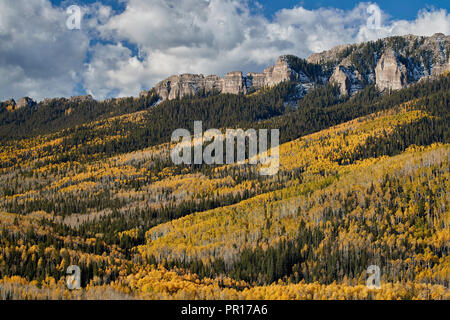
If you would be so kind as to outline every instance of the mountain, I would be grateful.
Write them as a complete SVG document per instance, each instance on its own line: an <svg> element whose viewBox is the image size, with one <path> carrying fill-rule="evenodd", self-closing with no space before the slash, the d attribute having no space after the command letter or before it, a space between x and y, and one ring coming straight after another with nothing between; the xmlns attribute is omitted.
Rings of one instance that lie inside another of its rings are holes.
<svg viewBox="0 0 450 320"><path fill-rule="evenodd" d="M338 46L328 51L311 55L306 61L295 56L287 55L279 57L274 65L265 69L263 73L256 73L252 72L246 75L239 71L230 72L223 78L213 75L206 76L191 74L174 75L160 82L155 86L155 90L162 100L182 98L200 93L222 93L245 94L266 87L270 87L285 81L297 82L304 92L316 85L324 84L329 81L338 83L342 94L354 94L370 84L376 84L380 90L398 90L427 77L434 77L450 70L450 37L442 34L436 34L430 37L420 37L412 35L386 38L381 40L353 45Z"/></svg>
<svg viewBox="0 0 450 320"><path fill-rule="evenodd" d="M309 63L328 64L334 67L332 79L339 84L343 94L348 93L352 94L369 84L375 84L381 90L398 90L425 78L435 77L450 70L450 37L439 33L429 37L422 37L411 35L400 37L391 37L372 42L337 47L329 51L312 55L308 60Z"/></svg>
<svg viewBox="0 0 450 320"><path fill-rule="evenodd" d="M170 100L195 95L198 93L208 94L209 93L217 93L246 94L267 87L272 87L284 81L294 81L304 85L307 87L312 83L308 76L302 71L297 72L291 66L289 61L290 57L282 56L277 60L275 65L265 69L263 73L256 73L252 72L245 76L239 71L234 71L226 74L223 79L215 75L211 75L204 77L203 75L185 74L172 76L158 83L155 87L156 93L164 100ZM145 94L145 90L144 92L140 94Z"/></svg>
<svg viewBox="0 0 450 320"><path fill-rule="evenodd" d="M35 104L31 98L21 100L19 108L13 99L0 104L0 299L415 299L450 299L448 268L450 165L450 73L446 72L448 61L448 37L437 35L428 38L409 36L339 47L312 56L307 60L285 55L263 73L246 75L236 72L224 78L183 75L134 97L97 101L89 96L49 99ZM273 177L259 175L260 165L238 164L217 164L175 165L170 158L172 132L181 127L193 132L193 122L202 120L204 128L280 129L280 169ZM81 271L81 290L68 291L65 282L69 265L78 265ZM381 268L380 289L368 288L366 282L371 264Z"/></svg>
<svg viewBox="0 0 450 320"><path fill-rule="evenodd" d="M49 133L64 129L71 129L88 123L143 110L150 110L155 119L173 118L173 114L178 114L173 125L184 126L189 124L194 116L215 126L224 126L231 121L220 121L219 117L228 119L241 117L242 112L249 113L241 122L264 120L281 115L290 108L304 107L314 103L335 104L359 93L374 97L375 91L371 89L374 85L378 92L387 92L407 87L427 79L434 79L450 70L449 60L450 52L449 36L437 34L430 37L420 37L411 35L400 37L393 37L359 44L339 46L328 51L311 55L307 60L290 55L285 55L278 58L274 66L266 68L263 73L251 73L244 75L240 72L231 72L222 79L217 76L187 75L172 76L156 85L153 89L141 93L139 97L115 98L98 101L89 96L45 99L38 103L26 96L17 103L12 99L0 103L0 140L8 140L27 137L40 133ZM161 133L152 129L157 139L151 138L148 145L169 139L170 133ZM223 104L243 107L228 109L226 114L222 114ZM148 120L148 127L160 127L154 121ZM206 105L211 112L208 118L203 109ZM338 92L331 88L337 84ZM180 107L185 115L180 117ZM179 101L174 104L170 101Z"/></svg>

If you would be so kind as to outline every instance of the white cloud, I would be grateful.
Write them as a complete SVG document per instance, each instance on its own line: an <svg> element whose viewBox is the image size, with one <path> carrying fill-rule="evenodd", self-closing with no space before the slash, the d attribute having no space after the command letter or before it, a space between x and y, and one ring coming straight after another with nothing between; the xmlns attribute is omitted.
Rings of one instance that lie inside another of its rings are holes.
<svg viewBox="0 0 450 320"><path fill-rule="evenodd" d="M444 10L421 11L414 21L390 21L387 13L381 12L381 28L374 30L367 28L367 8L370 3L360 3L354 9L345 11L331 8L308 10L300 6L279 11L270 20L250 9L247 1L233 0L179 0L175 2L164 0L126 0L126 10L116 15L109 7L97 3L85 8L87 12L80 32L70 32L64 29L66 16L63 10L51 7L48 0L33 1L13 0L0 3L0 70L2 74L8 73L15 82L0 80L0 98L29 94L37 97L72 94L74 85L81 79L85 90L96 97L137 95L142 88L149 88L169 75L183 73L223 74L232 70L259 71L273 62L279 55L288 53L307 58L311 53L329 49L336 45L377 39L388 36L409 34L431 35L437 32L450 33L450 15ZM88 63L82 64L88 49L91 55ZM88 40L103 40L88 47ZM128 48L128 43L137 48L138 54ZM21 18L25 12L29 17Z"/></svg>
<svg viewBox="0 0 450 320"><path fill-rule="evenodd" d="M67 16L64 10L52 7L48 1L7 0L0 2L0 74L0 100L12 97L19 98L26 95L39 99L48 96L54 96L71 95L77 82L81 80L83 68L83 61L89 45L89 39L84 32L68 30L65 26Z"/></svg>
<svg viewBox="0 0 450 320"><path fill-rule="evenodd" d="M431 11L423 10L419 11L417 18L413 21L399 20L382 26L378 29L369 29L366 25L361 26L360 30L356 38L356 41L363 41L374 40L390 36L400 36L410 34L425 36L430 36L436 33L450 34L450 15L445 9Z"/></svg>
<svg viewBox="0 0 450 320"><path fill-rule="evenodd" d="M90 64L88 64L84 75L84 83L87 93L91 94L97 97L103 97L112 95L117 96L129 96L134 95L141 90L141 83L146 82L145 78L149 75L151 68L147 66L147 62L140 62L137 58L132 56L131 50L119 44L117 45L98 45L93 48L94 55Z"/></svg>
<svg viewBox="0 0 450 320"><path fill-rule="evenodd" d="M372 40L388 36L412 33L420 35L430 35L436 32L450 33L449 26L450 17L445 10L437 11L421 11L415 21L388 21L389 16L381 11L381 28L373 31L366 26L369 15L367 9L370 3L360 3L354 9L347 11L332 8L308 10L300 6L290 9L283 9L276 13L271 21L260 15L252 15L245 2L236 0L211 0L207 1L181 0L172 5L163 0L128 0L127 8L122 14L114 16L105 24L100 27L101 35L106 39L129 42L138 46L143 61L126 58L108 75L110 84L122 84L122 77L129 79L129 69L133 70L134 78L126 83L127 91L118 86L114 88L126 94L136 95L139 87L150 88L159 80L173 74L186 73L223 74L231 70L259 71L273 62L279 55L289 53L306 58L312 53L329 49L340 44ZM97 61L103 59L104 55L96 55L92 65L98 74L105 74L108 70L98 65ZM104 88L91 91L95 95L105 92Z"/></svg>

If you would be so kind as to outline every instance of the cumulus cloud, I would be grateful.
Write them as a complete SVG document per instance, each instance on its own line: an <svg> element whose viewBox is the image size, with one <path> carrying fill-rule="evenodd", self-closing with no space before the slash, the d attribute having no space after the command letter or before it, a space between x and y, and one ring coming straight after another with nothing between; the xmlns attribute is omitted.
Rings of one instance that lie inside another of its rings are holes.
<svg viewBox="0 0 450 320"><path fill-rule="evenodd" d="M373 29L368 28L367 25L362 25L356 38L357 41L365 41L374 40L390 36L400 36L410 34L425 36L430 36L436 33L450 34L450 15L444 8L439 10L431 10L433 11L423 10L419 11L417 18L413 21L400 20L382 25L379 28Z"/></svg>
<svg viewBox="0 0 450 320"><path fill-rule="evenodd" d="M209 1L187 0L178 1L173 6L169 1L161 0L146 1L136 0L130 0L124 12L111 18L108 22L98 28L102 38L108 41L117 41L117 48L123 53L123 42L134 44L139 50L139 59L125 59L111 75L110 83L119 83L123 73L128 74L128 67L134 70L134 84L128 83L126 88L115 88L126 94L130 94L130 89L139 87L148 88L154 85L156 81L175 73L215 73L222 74L231 69L255 67L255 60L248 56L250 51L259 48L264 49L263 45L256 42L267 34L267 20L259 16L252 16L247 6L239 1L223 1L213 0ZM99 45L96 49L104 52L100 54L94 54L89 71L90 78L95 79L97 75L101 77L110 70L103 62L105 51ZM100 90L90 87L92 93L97 96ZM108 44L111 54L117 54L114 49ZM260 62L266 62L267 58L261 59L257 57ZM273 52L265 55L273 57ZM272 42L272 46L277 45ZM100 91L105 91L102 87Z"/></svg>
<svg viewBox="0 0 450 320"><path fill-rule="evenodd" d="M273 62L280 55L290 53L306 58L312 53L327 50L337 45L378 39L384 37L411 33L419 35L431 35L437 32L450 33L449 27L450 17L445 10L420 11L415 21L389 21L389 15L381 11L376 4L362 3L347 11L330 8L322 8L315 10L308 10L300 6L279 10L270 21L261 15L252 14L247 2L235 0L179 0L175 6L164 0L129 0L125 11L113 17L99 28L102 37L109 40L117 40L119 49L121 40L133 43L138 47L141 59L131 59L131 55L123 58L120 64L112 71L107 68L102 68L99 62L104 58L103 54L96 55L91 65L90 73L104 74L109 71L108 83L125 85L127 90L119 86L113 87L124 94L137 94L138 88L150 88L159 80L173 74L184 73L223 74L231 70L259 71ZM368 28L367 21L371 14L367 9L372 5L380 11L380 25L375 29ZM122 75L129 80L130 69L135 77L125 84L121 81ZM92 93L97 96L106 91L104 88L92 89Z"/></svg>
<svg viewBox="0 0 450 320"><path fill-rule="evenodd" d="M39 99L47 96L70 95L74 92L74 88L81 79L84 67L84 62L89 44L89 38L85 33L68 30L65 23L68 16L63 9L52 7L49 1L7 0L0 2L0 74L0 101L10 97L19 98L26 95Z"/></svg>
<svg viewBox="0 0 450 320"><path fill-rule="evenodd" d="M259 71L273 62L281 54L293 54L306 58L312 53L329 49L336 45L372 40L394 35L415 34L428 36L438 32L450 34L450 17L446 10L431 10L419 12L415 21L390 20L388 14L380 10L380 25L375 29L368 27L367 20L370 14L367 9L372 3L360 3L350 10L327 8L308 10L301 6L280 10L270 20L248 6L249 1L231 0L179 0L175 2L164 0L125 0L126 6L122 12L116 13L109 7L96 3L85 8L86 16L83 22L84 30L76 33L54 26L64 24L66 17L63 10L49 6L48 0L33 1L34 5L25 0L3 2L0 6L0 40L5 43L0 50L0 69L2 73L8 72L12 81L8 84L0 82L0 97L29 94L36 97L71 94L76 83L80 81L85 91L98 98L137 95L140 90L150 88L159 81L173 74L186 73L216 74L222 76L230 70ZM24 19L19 18L24 11L41 20L39 24L32 26Z"/></svg>
<svg viewBox="0 0 450 320"><path fill-rule="evenodd" d="M134 95L142 89L142 83L147 83L147 79L151 77L151 72L152 68L148 66L148 61L141 61L135 56L133 56L130 49L119 44L115 45L96 45L93 49L93 55L90 63L88 64L84 73L84 85L88 93L97 97L116 96L129 96Z"/></svg>

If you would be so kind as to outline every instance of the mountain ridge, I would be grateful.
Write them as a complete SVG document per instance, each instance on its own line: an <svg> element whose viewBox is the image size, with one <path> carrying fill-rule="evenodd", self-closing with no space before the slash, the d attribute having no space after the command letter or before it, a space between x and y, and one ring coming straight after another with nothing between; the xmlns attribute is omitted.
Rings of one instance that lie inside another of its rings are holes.
<svg viewBox="0 0 450 320"><path fill-rule="evenodd" d="M154 88L163 101L194 95L202 91L208 93L215 91L221 93L244 94L266 87L271 87L285 81L295 81L306 92L315 85L322 85L328 82L334 82L338 84L343 95L348 94L352 95L369 85L375 83L380 90L397 90L426 77L434 77L450 70L450 36L438 33L428 37L421 37L413 35L391 37L352 45L341 45L320 53L315 53L305 60L292 55L282 55L276 61L275 65L267 67L262 73L250 72L246 75L239 71L232 71L221 78L215 75L191 74L173 75L158 83ZM355 57L363 55L361 61L371 52L374 56L372 65L368 64L366 71L354 61ZM307 73L307 67L316 69L315 80ZM146 95L148 91L142 91L141 96ZM300 60L303 65L299 67Z"/></svg>
<svg viewBox="0 0 450 320"><path fill-rule="evenodd" d="M450 35L437 33L429 37L412 35L387 37L382 39L354 44L339 45L319 53L313 53L306 60L290 54L280 55L273 66L268 66L262 73L252 72L245 74L241 71L230 71L222 78L216 75L191 74L189 73L173 75L159 82L151 89L141 91L138 98L151 96L155 91L161 101L173 100L200 94L208 95L221 93L240 94L247 94L288 81L297 82L300 98L313 87L329 83L336 83L339 87L342 95L353 95L368 85L375 84L380 91L401 89L411 84L426 78L434 78L439 75L450 71ZM38 102L27 96L22 98L17 102L12 98L2 102L10 111L26 107L37 107ZM59 99L66 99L70 101L84 101L93 99L90 94L66 98L45 98L38 104L48 104ZM111 98L103 100L106 102L114 100L120 102L131 97Z"/></svg>

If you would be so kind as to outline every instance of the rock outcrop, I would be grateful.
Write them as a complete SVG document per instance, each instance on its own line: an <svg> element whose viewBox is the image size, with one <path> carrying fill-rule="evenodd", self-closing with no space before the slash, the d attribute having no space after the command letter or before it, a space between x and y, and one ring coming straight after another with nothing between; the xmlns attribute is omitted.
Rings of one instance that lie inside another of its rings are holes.
<svg viewBox="0 0 450 320"><path fill-rule="evenodd" d="M390 90L398 90L403 88L408 85L407 78L407 71L406 66L399 61L396 54L393 50L389 48L383 54L378 62L375 70L376 78L376 85L379 91Z"/></svg>
<svg viewBox="0 0 450 320"><path fill-rule="evenodd" d="M3 101L4 104L8 106L11 106L13 109L16 105L16 104L15 100L11 98L12 99L9 99L5 101Z"/></svg>
<svg viewBox="0 0 450 320"><path fill-rule="evenodd" d="M204 80L203 76L187 74L184 74L178 77L173 77L170 81L170 91L168 91L169 96L167 97L170 99L174 99L178 97L189 95L194 95L198 91L200 82L199 79Z"/></svg>
<svg viewBox="0 0 450 320"><path fill-rule="evenodd" d="M435 77L450 71L450 56L449 59L446 63L440 65L436 65L432 70L432 74L431 77Z"/></svg>
<svg viewBox="0 0 450 320"><path fill-rule="evenodd" d="M174 75L160 82L155 86L155 90L162 100L171 100L188 96L194 95L198 93L207 93L211 92L237 94L245 94L252 90L262 89L260 88L274 86L284 81L291 80L298 80L299 76L289 65L285 57L283 56L278 58L274 66L266 68L263 73L258 73L252 72L245 76L241 71L234 71L226 74L223 79L215 75L209 75L205 77L203 75L189 74ZM145 91L140 94L145 95Z"/></svg>
<svg viewBox="0 0 450 320"><path fill-rule="evenodd" d="M24 97L20 99L19 100L16 105L16 109L25 108L23 107L28 107L30 108L37 105L36 101L28 97Z"/></svg>
<svg viewBox="0 0 450 320"><path fill-rule="evenodd" d="M317 53L312 54L307 60L308 63L317 64L321 64L329 62L335 62L340 60L346 51L350 50L351 49L351 45L347 44L345 45L340 45L332 48L332 49Z"/></svg>
<svg viewBox="0 0 450 320"><path fill-rule="evenodd" d="M222 85L220 77L219 77L215 75L207 75L205 79L205 91L208 92L220 92L222 89Z"/></svg>
<svg viewBox="0 0 450 320"><path fill-rule="evenodd" d="M439 33L429 37L411 35L385 38L375 42L367 42L358 44L338 46L330 50L313 54L307 59L308 63L321 65L327 80L332 81L339 84L342 94L348 93L353 94L364 88L366 85L375 84L379 90L396 90L424 79L435 78L450 70L450 36Z"/></svg>
<svg viewBox="0 0 450 320"><path fill-rule="evenodd" d="M447 36L441 33L437 33L432 36L425 38L422 46L432 55L431 60L432 62L429 74L430 76L435 77L440 75L445 72L450 71L450 37L448 34Z"/></svg>
<svg viewBox="0 0 450 320"><path fill-rule="evenodd" d="M342 65L337 65L329 81L335 83L339 85L341 95L353 95L364 87L364 82L362 77L357 70L353 70L349 68Z"/></svg>
<svg viewBox="0 0 450 320"><path fill-rule="evenodd" d="M242 72L238 71L234 71L227 74L226 75L222 80L221 78L221 88L220 92L223 93L239 94L242 93L246 94L247 92L247 84L246 80L243 76Z"/></svg>
<svg viewBox="0 0 450 320"><path fill-rule="evenodd" d="M438 33L429 37L410 35L381 39L375 42L368 42L357 44L338 46L327 51L313 54L306 60L293 56L285 55L278 58L273 66L268 67L262 72L251 72L244 74L240 71L235 71L228 73L222 78L216 75L188 74L173 75L160 82L154 87L154 91L142 91L140 97L147 97L155 92L160 98L157 104L163 101L176 99L199 94L204 95L216 93L241 94L247 94L266 87L271 87L285 81L292 81L296 83L296 92L289 97L295 104L297 100L302 98L311 88L331 82L339 85L341 95L354 95L366 86L375 84L379 90L396 90L425 79L435 78L446 72L450 72L450 36ZM17 102L1 103L9 110L37 105L31 98L25 97ZM90 95L68 98L54 98L72 102L84 102L94 100ZM119 103L123 98L104 101ZM42 104L49 103L55 99L43 99Z"/></svg>
<svg viewBox="0 0 450 320"><path fill-rule="evenodd" d="M350 81L348 76L346 72L345 71L344 67L340 66L337 66L331 78L330 77L330 82L333 82L339 85L340 89L341 95L347 95L349 91L350 87Z"/></svg>
<svg viewBox="0 0 450 320"><path fill-rule="evenodd" d="M264 81L265 86L273 86L287 80L294 80L299 79L295 71L291 69L285 57L281 55L277 60L274 66L272 66L264 70L265 82Z"/></svg>
<svg viewBox="0 0 450 320"><path fill-rule="evenodd" d="M249 88L263 88L265 85L266 76L264 73L260 73L250 72L247 76L247 84Z"/></svg>
<svg viewBox="0 0 450 320"><path fill-rule="evenodd" d="M160 96L162 100L171 100L197 94L197 92L219 90L217 89L221 88L220 77L212 75L205 78L203 75L187 74L181 74L172 76L158 83L155 87L156 93Z"/></svg>
<svg viewBox="0 0 450 320"><path fill-rule="evenodd" d="M339 87L341 95L354 95L368 85L375 85L381 91L397 90L419 81L436 78L445 73L450 72L450 36L438 33L428 37L410 35L381 39L375 42L367 42L358 44L338 46L330 50L313 54L306 60L293 56L288 55L280 56L274 65L266 68L263 72L250 72L246 75L239 71L235 71L228 73L222 78L216 75L188 74L173 75L158 83L152 91L145 90L140 93L140 98L156 94L161 98L153 106L167 100L171 100L196 95L206 95L218 93L239 94L248 94L260 89L274 86L285 81L293 81L296 85L284 103L295 105L312 87L325 85L327 82L336 83ZM24 97L17 102L12 99L2 102L0 107L9 111L13 111L22 108L31 108L36 111L38 106L34 100L28 97ZM94 100L92 96L86 95L67 98L59 98L43 99L39 105L45 105L55 101L64 103L71 102L88 102ZM118 104L131 98L117 98L115 99L106 99L105 102Z"/></svg>
<svg viewBox="0 0 450 320"><path fill-rule="evenodd" d="M72 102L83 102L92 101L94 100L92 96L90 95L84 95L80 96L73 96L69 98L69 101Z"/></svg>

